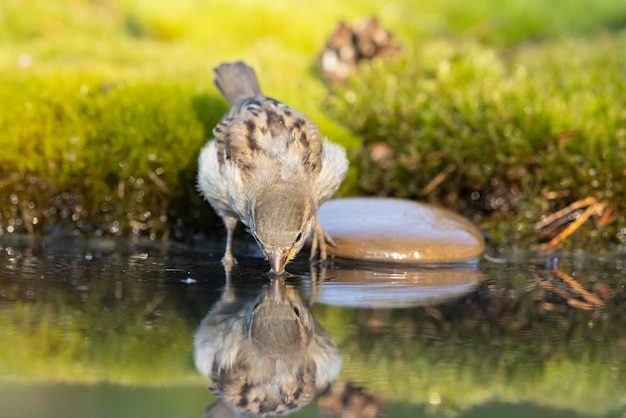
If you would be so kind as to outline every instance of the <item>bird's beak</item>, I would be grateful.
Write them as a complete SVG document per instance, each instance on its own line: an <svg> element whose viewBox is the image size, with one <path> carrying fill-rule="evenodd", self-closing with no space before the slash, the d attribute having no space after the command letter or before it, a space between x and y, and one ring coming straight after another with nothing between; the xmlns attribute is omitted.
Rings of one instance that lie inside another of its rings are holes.
<svg viewBox="0 0 626 418"><path fill-rule="evenodd" d="M270 299L275 302L279 302L287 300L285 281L281 278L277 277L272 280L271 282L269 294Z"/></svg>
<svg viewBox="0 0 626 418"><path fill-rule="evenodd" d="M283 274L286 265L288 261L288 255L284 252L280 250L274 250L269 256L270 265L273 272L277 275Z"/></svg>

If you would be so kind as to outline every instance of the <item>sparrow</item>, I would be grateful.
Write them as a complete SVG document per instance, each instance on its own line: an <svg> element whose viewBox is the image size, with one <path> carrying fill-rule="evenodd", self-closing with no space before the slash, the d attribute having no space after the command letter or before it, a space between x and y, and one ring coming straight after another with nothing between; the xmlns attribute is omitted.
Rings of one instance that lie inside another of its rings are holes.
<svg viewBox="0 0 626 418"><path fill-rule="evenodd" d="M263 95L254 70L243 62L222 63L214 70L215 84L231 107L213 130L213 138L202 149L199 156L197 185L200 192L223 220L227 231L224 265L228 270L236 262L232 254L233 233L238 221L242 222L256 241L275 274L283 274L286 265L302 248L312 232L311 259L319 251L321 260L326 259L326 244L333 242L317 221L317 209L336 192L349 168L344 148L323 138L317 125L298 111L272 98Z"/></svg>
<svg viewBox="0 0 626 418"><path fill-rule="evenodd" d="M280 415L292 412L311 402L316 395L324 391L338 376L342 363L340 353L331 336L316 320L297 294L287 287L282 277L274 277L270 283L252 293L247 289L236 289L229 285L229 281L220 299L202 321L194 336L194 359L197 370L212 380L210 389L219 400L208 408L205 417L231 417Z"/></svg>

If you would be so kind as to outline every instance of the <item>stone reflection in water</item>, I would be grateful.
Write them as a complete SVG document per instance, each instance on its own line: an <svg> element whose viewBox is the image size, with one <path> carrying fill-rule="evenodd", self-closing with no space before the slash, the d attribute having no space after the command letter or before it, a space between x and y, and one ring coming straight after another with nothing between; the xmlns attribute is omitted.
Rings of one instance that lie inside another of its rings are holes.
<svg viewBox="0 0 626 418"><path fill-rule="evenodd" d="M290 413L308 404L336 378L341 368L341 358L335 343L325 329L317 322L296 292L287 286L282 278L273 277L271 281L257 292L244 294L230 285L228 280L222 297L203 320L195 335L194 346L194 358L197 369L212 380L210 389L219 399L204 412L206 417L237 417L252 414L263 416Z"/></svg>
<svg viewBox="0 0 626 418"><path fill-rule="evenodd" d="M348 307L384 309L391 308L403 308L434 305L456 300L476 290L483 279L483 273L477 269L476 263L425 264L412 266L375 262L357 262L343 260L331 270L323 270L316 274L312 272L310 300L323 304Z"/></svg>

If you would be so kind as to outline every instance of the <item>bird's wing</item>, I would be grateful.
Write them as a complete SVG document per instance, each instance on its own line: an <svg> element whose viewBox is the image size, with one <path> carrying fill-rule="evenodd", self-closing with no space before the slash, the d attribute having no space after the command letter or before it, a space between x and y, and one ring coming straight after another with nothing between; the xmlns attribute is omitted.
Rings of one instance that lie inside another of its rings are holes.
<svg viewBox="0 0 626 418"><path fill-rule="evenodd" d="M329 199L335 194L345 177L347 173L349 165L344 147L324 139L322 145L323 149L322 156L322 168L317 176L313 180L312 190L315 192L313 197L319 205Z"/></svg>
<svg viewBox="0 0 626 418"><path fill-rule="evenodd" d="M259 175L259 170L274 169L278 174L284 172L301 175L307 178L316 177L322 169L322 140L317 126L295 110L274 99L263 96L254 96L240 101L227 113L213 131L216 142L219 165L235 164L244 177Z"/></svg>

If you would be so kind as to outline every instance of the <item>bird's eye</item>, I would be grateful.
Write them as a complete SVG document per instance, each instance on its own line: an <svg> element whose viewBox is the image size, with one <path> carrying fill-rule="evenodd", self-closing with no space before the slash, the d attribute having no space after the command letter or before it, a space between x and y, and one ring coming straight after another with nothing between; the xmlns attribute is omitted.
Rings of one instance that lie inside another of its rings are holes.
<svg viewBox="0 0 626 418"><path fill-rule="evenodd" d="M302 238L303 235L302 231L299 231L299 232L296 238L296 242L299 242Z"/></svg>
<svg viewBox="0 0 626 418"><path fill-rule="evenodd" d="M294 312L297 318L298 317L299 319L300 315L300 311L299 308L295 307L294 308Z"/></svg>

